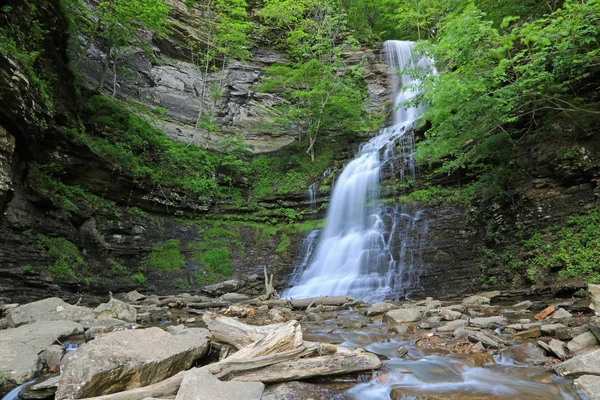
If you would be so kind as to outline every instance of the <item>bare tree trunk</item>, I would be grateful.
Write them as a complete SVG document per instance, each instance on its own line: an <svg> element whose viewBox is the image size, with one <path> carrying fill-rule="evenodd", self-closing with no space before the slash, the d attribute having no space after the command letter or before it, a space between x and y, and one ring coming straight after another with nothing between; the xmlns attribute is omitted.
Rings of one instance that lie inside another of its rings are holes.
<svg viewBox="0 0 600 400"><path fill-rule="evenodd" d="M116 94L117 80L117 57L118 59L117 51L113 51L113 87L112 98L114 98Z"/></svg>
<svg viewBox="0 0 600 400"><path fill-rule="evenodd" d="M97 88L97 91L101 91L102 88L104 84L104 82L108 68L109 64L109 60L111 53L112 49L112 45L111 47L109 47L107 52L105 56L103 69L101 74Z"/></svg>

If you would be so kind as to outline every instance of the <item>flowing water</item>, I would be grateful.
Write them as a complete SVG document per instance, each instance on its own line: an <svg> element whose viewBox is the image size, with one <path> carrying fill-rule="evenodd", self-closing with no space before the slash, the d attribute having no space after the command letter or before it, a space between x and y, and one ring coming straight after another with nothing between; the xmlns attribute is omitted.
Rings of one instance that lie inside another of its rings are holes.
<svg viewBox="0 0 600 400"><path fill-rule="evenodd" d="M544 368L530 365L518 365L515 361L504 355L493 357L484 353L462 353L449 350L451 346L428 348L419 346L420 333L390 334L385 324L371 321L366 317L351 310L331 313L328 319L302 324L306 328L305 339L318 342L337 343L344 346L364 348L368 351L377 354L384 359L382 368L359 383L339 388L340 398L356 400L416 400L420 399L451 400L573 400L580 399L570 380L558 377ZM397 352L401 347L409 351L404 357L399 357ZM345 328L355 324L364 326L361 328Z"/></svg>
<svg viewBox="0 0 600 400"><path fill-rule="evenodd" d="M416 67L433 70L432 61L413 52L414 43L403 41L387 41L384 47L395 90L393 124L380 131L378 135L362 145L355 159L348 164L337 179L333 189L325 226L321 235L310 263L302 271L296 285L283 292L284 297L303 298L324 295L351 295L355 298L370 301L407 296L414 285L414 261L420 259L416 252L423 247L420 240L426 227L421 212L411 215L397 208L384 206L380 200L380 178L384 170L388 169L394 174L392 161L401 160L404 167L398 173L402 179L406 171L414 176L416 172L413 157L413 138L411 128L422 113L422 107L403 107L404 103L414 98L416 94L410 86L415 83L412 77L399 72ZM397 248L395 240L400 240L400 251L392 250Z"/></svg>

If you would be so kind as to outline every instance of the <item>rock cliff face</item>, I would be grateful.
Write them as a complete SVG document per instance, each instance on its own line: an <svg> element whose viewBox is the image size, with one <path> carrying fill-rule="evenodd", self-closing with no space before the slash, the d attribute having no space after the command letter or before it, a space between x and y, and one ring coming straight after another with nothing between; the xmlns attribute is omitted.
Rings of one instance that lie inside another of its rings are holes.
<svg viewBox="0 0 600 400"><path fill-rule="evenodd" d="M202 27L197 22L202 13L196 9L188 10L182 2L170 0L172 29L170 34L163 38L154 40L148 33L147 41L153 52L152 58L143 49L132 49L119 57L117 69L128 71L114 77L112 65L107 73L103 89L108 94L114 92L117 97L135 102L151 109L162 107L167 111L164 119L153 119L153 124L174 140L218 149L222 138L232 134L241 134L253 153L263 153L279 150L292 143L299 134L292 127L277 125L273 118L275 107L287 101L275 94L256 91L265 75L265 69L272 65L289 61L285 54L271 48L252 48L250 58L245 62L226 60L222 69L207 72L204 65L196 59L202 56L202 49L196 50L199 54L194 54L189 50L194 46L203 45L196 39L203 36ZM379 52L369 51L360 51L344 56L351 66L366 61L368 71L367 82L369 87L370 107L373 111L383 109L389 100L389 96L385 65ZM106 51L101 42L95 42L90 48L80 69L85 84L92 89L98 87ZM212 112L219 134L201 128L195 128L200 110L205 113Z"/></svg>

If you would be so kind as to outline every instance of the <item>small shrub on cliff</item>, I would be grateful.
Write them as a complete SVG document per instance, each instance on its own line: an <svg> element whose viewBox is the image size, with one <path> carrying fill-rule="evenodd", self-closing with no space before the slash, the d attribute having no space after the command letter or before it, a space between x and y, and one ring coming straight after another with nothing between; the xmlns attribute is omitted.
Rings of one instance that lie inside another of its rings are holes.
<svg viewBox="0 0 600 400"><path fill-rule="evenodd" d="M84 258L84 254L82 254L76 245L63 238L49 238L41 234L38 237L38 244L45 248L50 255L56 258L55 263L44 268L50 275L62 278L70 278L76 280L82 280L88 277L88 265Z"/></svg>
<svg viewBox="0 0 600 400"><path fill-rule="evenodd" d="M179 271L184 268L185 261L184 256L180 253L179 248L180 244L179 240L171 239L154 246L151 252L147 254L144 260L143 265L149 269L151 269L169 272Z"/></svg>
<svg viewBox="0 0 600 400"><path fill-rule="evenodd" d="M133 281L141 285L145 285L147 283L147 279L143 273L142 272L138 272L138 273L132 275L131 278Z"/></svg>

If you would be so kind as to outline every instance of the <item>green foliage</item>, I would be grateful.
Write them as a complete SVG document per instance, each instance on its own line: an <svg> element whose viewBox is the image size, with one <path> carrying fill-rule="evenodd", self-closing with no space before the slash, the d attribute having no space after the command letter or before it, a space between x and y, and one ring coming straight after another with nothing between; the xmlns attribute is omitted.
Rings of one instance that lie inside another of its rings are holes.
<svg viewBox="0 0 600 400"><path fill-rule="evenodd" d="M563 280L572 279L579 279L584 280L588 283L600 283L600 213L595 209L579 215L570 216L564 225L559 225L535 232L526 240L522 244L522 249L525 254L524 262L527 267L527 272L530 279L536 283L546 277L550 269L559 271L559 279Z"/></svg>
<svg viewBox="0 0 600 400"><path fill-rule="evenodd" d="M114 274L121 275L125 275L129 274L127 268L114 258L107 258L107 263L111 266L111 270Z"/></svg>
<svg viewBox="0 0 600 400"><path fill-rule="evenodd" d="M164 133L152 127L148 121L132 113L116 101L99 96L86 100L85 112L89 114L90 131L102 132L102 136L89 134L83 130L69 132L77 141L90 147L95 153L114 166L115 169L124 173L131 173L136 180L142 183L148 182L159 187L171 187L178 188L197 195L205 199L210 199L220 192L215 178L215 173L217 168L239 174L247 164L240 158L244 156L245 152L232 144L225 146L221 155L209 151L196 146L188 146L182 143L176 143L167 138Z"/></svg>
<svg viewBox="0 0 600 400"><path fill-rule="evenodd" d="M28 273L33 271L33 269L31 265L25 265L20 268L22 272Z"/></svg>
<svg viewBox="0 0 600 400"><path fill-rule="evenodd" d="M443 162L439 172L452 173L460 169L469 169L496 186L490 189L490 195L510 195L517 169L510 163L528 143L546 140L541 129L536 129L540 115L548 115L548 119L561 115L565 118L575 120L600 115L592 106L585 104L580 95L586 91L593 91L597 85L583 85L600 60L599 38L600 2L594 0L585 2L565 1L564 7L530 21L514 23L516 19L508 15L500 26L486 17L485 13L472 4L458 9L441 22L435 39L420 48L437 61L439 75L423 76L422 71L412 72L421 78L424 94L419 100L429 104L424 118L432 122L425 141L418 146L416 157L420 163Z"/></svg>
<svg viewBox="0 0 600 400"><path fill-rule="evenodd" d="M158 270L168 272L174 272L181 271L185 264L185 258L179 251L180 244L179 240L171 239L154 245L152 250L145 257L143 263L144 267L150 270Z"/></svg>
<svg viewBox="0 0 600 400"><path fill-rule="evenodd" d="M146 213L142 210L136 207L131 207L129 210L131 213L137 216L141 217L145 217L146 215Z"/></svg>
<svg viewBox="0 0 600 400"><path fill-rule="evenodd" d="M177 278L175 281L176 284L178 289L183 290L187 290L191 288L191 285L189 281L185 279L181 278Z"/></svg>
<svg viewBox="0 0 600 400"><path fill-rule="evenodd" d="M51 256L55 257L55 264L43 268L51 275L61 278L69 278L75 280L83 280L89 278L88 265L84 258L84 254L82 254L76 245L69 241L63 238L50 238L39 233L37 243L45 249Z"/></svg>
<svg viewBox="0 0 600 400"><path fill-rule="evenodd" d="M59 180L64 173L63 169L54 163L42 165L36 163L32 163L28 179L29 185L39 194L50 199L56 207L61 209L62 213L66 216L71 216L76 213L84 213L87 211L96 212L98 211L109 212L116 216L119 216L115 203L90 193L81 187L68 185Z"/></svg>
<svg viewBox="0 0 600 400"><path fill-rule="evenodd" d="M34 89L39 90L40 96L47 111L54 112L54 85L57 78L42 67L42 59L45 53L42 43L49 32L49 28L40 19L40 14L36 5L31 2L23 2L16 7L6 6L2 7L0 14L0 52L17 63Z"/></svg>
<svg viewBox="0 0 600 400"><path fill-rule="evenodd" d="M145 285L147 283L147 279L143 272L140 271L136 273L132 275L131 274L131 279L135 282L141 285Z"/></svg>
<svg viewBox="0 0 600 400"><path fill-rule="evenodd" d="M143 36L139 34L139 29L145 29L159 36L167 33L167 17L171 9L163 0L116 0L108 1L102 0L90 7L81 0L62 0L63 9L71 23L71 36L76 37L82 35L87 38L87 42L79 52L78 58L75 63L75 69L80 64L94 40L100 39L108 46L104 59L104 64L99 83L98 88L102 88L106 71L111 57L115 66L122 50L130 46L145 46L145 41L138 39Z"/></svg>
<svg viewBox="0 0 600 400"><path fill-rule="evenodd" d="M291 244L290 240L287 234L283 233L281 237L281 240L279 244L275 250L275 253L279 255L286 255Z"/></svg>
<svg viewBox="0 0 600 400"><path fill-rule="evenodd" d="M239 240L239 234L236 229L231 229L232 227L216 223L202 231L202 240L199 242L192 242L188 244L188 249L191 253L191 259L199 268L195 273L195 280L198 285L204 285L227 279L233 275L232 260L233 254L231 249L241 247Z"/></svg>
<svg viewBox="0 0 600 400"><path fill-rule="evenodd" d="M321 179L326 170L336 165L336 160L344 150L344 144L350 138L347 136L331 137L331 139L315 149L315 161L311 162L310 156L302 150L304 143L297 142L288 147L286 151L273 155L260 155L253 158L250 164L248 175L251 181L253 190L252 196L257 199L267 198L277 194L281 196L308 190L311 183Z"/></svg>

